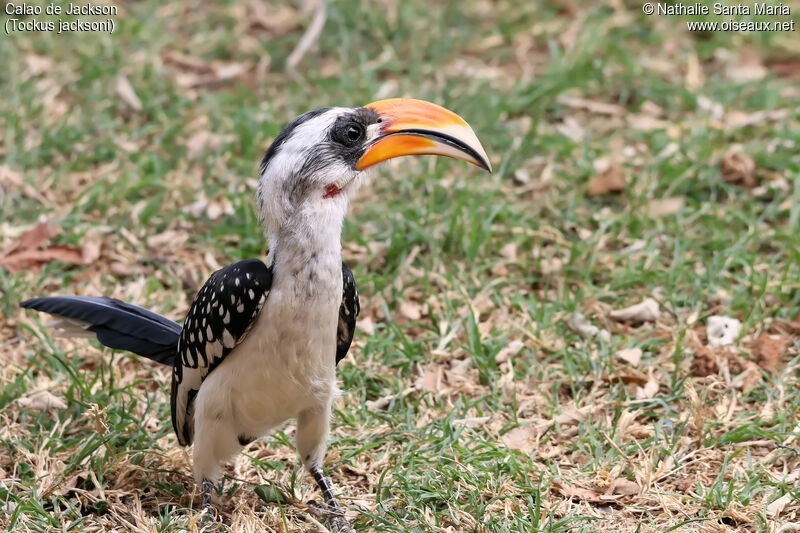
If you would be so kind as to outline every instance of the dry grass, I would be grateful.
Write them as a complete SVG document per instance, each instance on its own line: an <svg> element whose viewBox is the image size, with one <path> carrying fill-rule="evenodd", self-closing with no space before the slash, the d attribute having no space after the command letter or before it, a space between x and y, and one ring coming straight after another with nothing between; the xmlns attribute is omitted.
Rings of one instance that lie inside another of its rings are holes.
<svg viewBox="0 0 800 533"><path fill-rule="evenodd" d="M798 421L800 192L799 56L795 35L687 33L682 18L642 17L640 4L468 2L463 6L387 1L367 5L331 2L324 31L290 76L284 67L314 15L297 5L124 2L114 35L16 35L0 40L0 53L9 58L0 113L0 257L7 256L41 216L62 232L36 247L62 260L12 272L0 269L3 427L0 431L0 522L13 531L196 530L199 520L188 451L178 448L168 424L167 370L79 339L51 339L37 317L18 310L17 302L34 295L76 292L116 296L181 320L199 284L222 263L263 254L266 247L251 208L257 159L269 140L294 114L326 104L355 105L391 95L411 95L441 102L467 117L491 154L496 173L488 179L461 165L432 159L392 162L353 205L344 234L344 254L359 283L363 311L354 348L339 370L344 395L337 403L326 465L358 531L790 531L800 522ZM297 463L291 426L251 445L233 463L219 503L223 523L233 531L318 531L305 502L319 496ZM717 347L707 329L711 315L737 318L743 328L730 344ZM614 319L614 313L649 298L657 302L657 316ZM275 486L287 501L271 504L257 497L253 485Z"/></svg>

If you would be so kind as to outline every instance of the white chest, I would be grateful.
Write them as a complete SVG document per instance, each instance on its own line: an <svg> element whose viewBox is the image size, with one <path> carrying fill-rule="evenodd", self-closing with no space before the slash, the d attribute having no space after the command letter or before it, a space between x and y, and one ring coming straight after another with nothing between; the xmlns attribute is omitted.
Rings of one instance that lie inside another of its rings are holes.
<svg viewBox="0 0 800 533"><path fill-rule="evenodd" d="M262 435L306 409L329 405L337 391L335 377L336 332L342 291L341 265L339 261L335 279L332 268L317 268L311 277L313 287L297 278L309 275L305 270L293 273L292 277L277 274L267 300L251 330L243 342L206 378L201 395L226 395L209 399L214 405L224 405L240 431L253 435Z"/></svg>

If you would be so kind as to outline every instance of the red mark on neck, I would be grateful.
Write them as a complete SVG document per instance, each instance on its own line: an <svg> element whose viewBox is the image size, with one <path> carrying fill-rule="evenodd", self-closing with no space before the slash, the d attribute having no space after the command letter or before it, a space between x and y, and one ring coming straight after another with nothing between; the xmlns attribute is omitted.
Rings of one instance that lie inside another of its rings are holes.
<svg viewBox="0 0 800 533"><path fill-rule="evenodd" d="M327 199L332 198L336 196L341 193L341 189L337 185L333 184L326 185L325 192L323 198Z"/></svg>

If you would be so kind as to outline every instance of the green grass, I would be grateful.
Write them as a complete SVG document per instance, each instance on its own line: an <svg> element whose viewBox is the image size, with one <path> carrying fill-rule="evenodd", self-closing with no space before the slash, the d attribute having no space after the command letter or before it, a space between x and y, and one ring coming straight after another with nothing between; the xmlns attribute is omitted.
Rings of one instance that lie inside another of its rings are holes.
<svg viewBox="0 0 800 533"><path fill-rule="evenodd" d="M343 234L345 259L355 272L370 333L361 330L338 375L345 394L336 404L327 467L358 531L644 531L683 530L770 531L797 518L798 420L797 335L779 326L800 314L800 129L797 82L771 66L799 61L796 34L687 33L681 17L644 17L637 3L411 2L330 2L324 34L291 77L284 66L311 17L298 9L270 6L261 24L256 3L122 2L114 34L13 34L0 37L0 155L0 250L7 250L42 214L63 230L53 241L77 247L88 241L102 244L100 260L90 265L46 264L40 271L0 272L3 429L0 433L0 520L9 530L192 529L199 500L191 481L189 455L178 448L169 425L167 370L89 343L48 337L41 317L21 312L17 303L33 295L81 292L116 296L181 320L196 289L211 270L207 255L220 264L263 255L267 246L253 211L258 159L274 135L296 114L325 105L361 105L386 96L415 96L445 105L469 120L491 157L496 172L491 177L450 159L407 159L387 165L353 203ZM249 482L228 481L220 503L224 523L236 529L314 531L305 502L319 496L294 455L292 426L248 447L228 472ZM766 331L781 333L789 343L776 372L742 387L737 366L700 377L691 362L702 355L706 318L714 314L737 317L744 326L732 353L755 361L753 341ZM753 190L724 181L720 161L733 150L753 158L760 187ZM615 477L635 481L642 492L604 504L567 496L564 488L603 489ZM658 300L663 315L657 322L626 326L609 320L605 314L648 297ZM617 195L587 196L588 184L604 161L622 167L626 189ZM613 334L610 343L581 339L563 321L576 309ZM27 400L42 387L64 400L66 408L37 409ZM510 450L505 441L520 427L536 440L529 453ZM137 112L114 89L118 75L126 76L142 104ZM284 504L259 501L250 483L274 486L288 499ZM203 85L202 78L231 63L243 66L243 75ZM652 202L676 196L684 201L677 212L654 217ZM215 219L187 207L202 199L230 209ZM642 348L642 362L634 369L614 356L619 348ZM748 82L741 77L743 56L764 67L763 77ZM576 106L570 97L619 106L611 115ZM787 114L738 128L736 120L777 109ZM525 345L509 362L497 363L497 353L515 339ZM767 516L768 505L788 493L792 497L778 517ZM638 398L636 389L650 379L659 385L653 398ZM412 321L400 311L402 301L418 305L422 317ZM208 147L192 147L204 135L213 140ZM283 13L285 24L264 27Z"/></svg>

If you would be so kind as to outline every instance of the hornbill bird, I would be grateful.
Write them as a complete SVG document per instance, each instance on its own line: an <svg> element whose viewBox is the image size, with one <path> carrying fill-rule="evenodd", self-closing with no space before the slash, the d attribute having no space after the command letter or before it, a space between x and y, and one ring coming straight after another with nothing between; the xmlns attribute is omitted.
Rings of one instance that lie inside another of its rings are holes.
<svg viewBox="0 0 800 533"><path fill-rule="evenodd" d="M271 246L266 263L256 259L244 260L213 273L195 297L183 326L146 309L106 297L64 296L36 298L23 302L21 306L56 315L67 333L94 334L103 346L132 352L172 367L171 410L173 427L181 446L193 445L194 477L201 488L203 511L209 510L213 486L220 478L222 464L253 440L263 436L289 419L297 417L296 446L302 460L319 487L329 510L341 510L322 467L331 416L331 404L337 393L335 367L349 350L360 305L352 272L341 260L341 231L348 204L365 179L367 169L390 158L418 154L442 155L464 160L492 172L488 157L469 125L456 114L438 105L415 99L393 98L354 108L337 107L314 110L295 118L277 135L261 161L256 208Z"/></svg>

